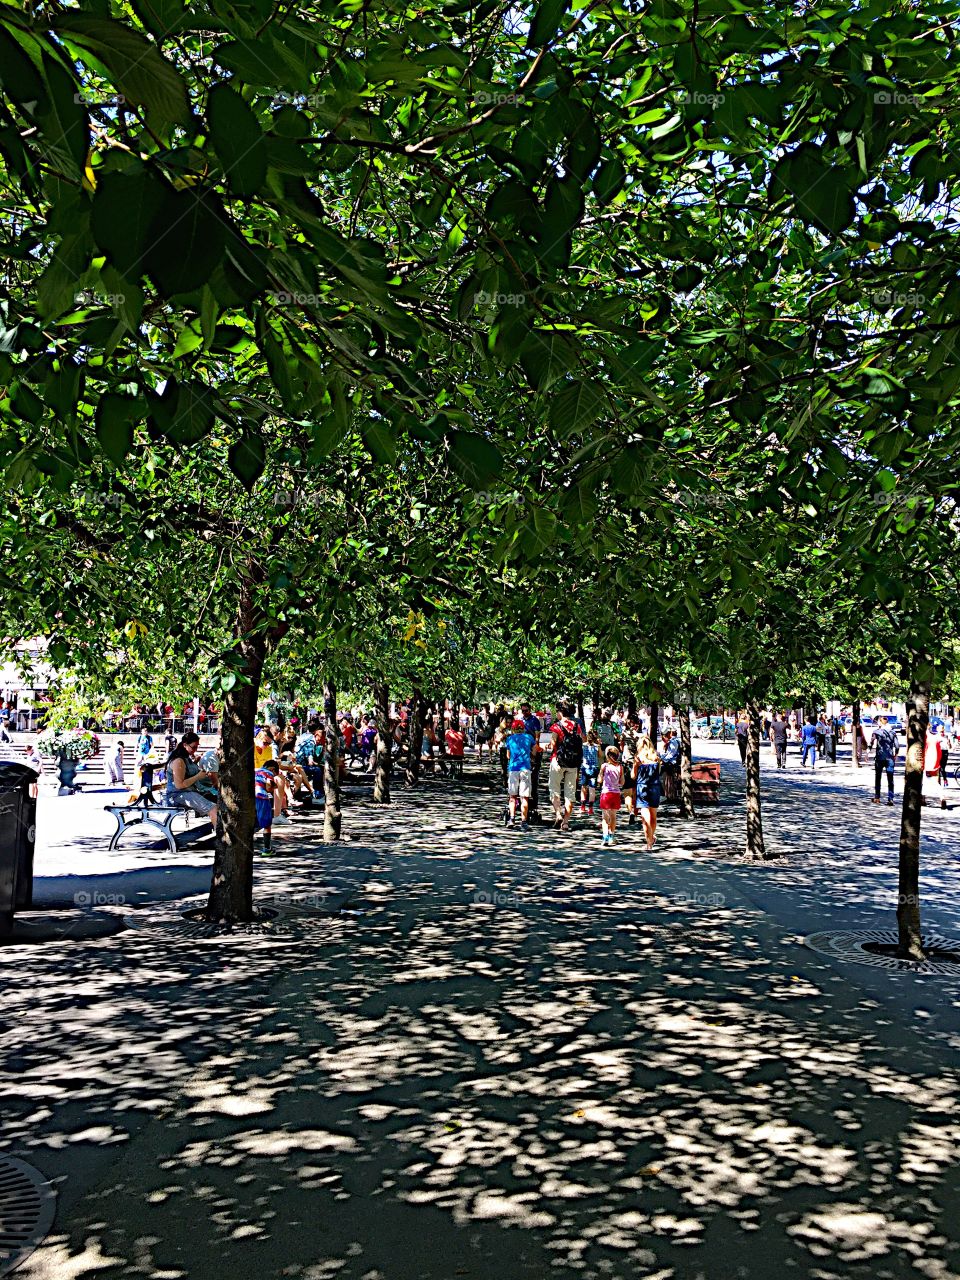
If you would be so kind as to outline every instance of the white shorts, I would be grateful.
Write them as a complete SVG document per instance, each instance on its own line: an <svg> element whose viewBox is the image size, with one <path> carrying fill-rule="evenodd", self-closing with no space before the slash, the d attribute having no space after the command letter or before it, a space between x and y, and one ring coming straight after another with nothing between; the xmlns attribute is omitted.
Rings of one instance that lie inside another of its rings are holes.
<svg viewBox="0 0 960 1280"><path fill-rule="evenodd" d="M521 798L530 798L532 791L532 777L531 770L508 771L508 796L512 797L517 796Z"/></svg>
<svg viewBox="0 0 960 1280"><path fill-rule="evenodd" d="M549 783L549 792L551 799L573 804L576 798L580 770L576 768L562 768L555 760L550 763L548 779Z"/></svg>

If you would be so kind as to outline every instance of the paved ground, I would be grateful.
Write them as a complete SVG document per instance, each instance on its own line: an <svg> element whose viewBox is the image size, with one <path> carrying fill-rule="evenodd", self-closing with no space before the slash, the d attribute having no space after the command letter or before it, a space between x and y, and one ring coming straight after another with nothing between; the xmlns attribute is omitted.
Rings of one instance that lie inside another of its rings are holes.
<svg viewBox="0 0 960 1280"><path fill-rule="evenodd" d="M960 1276L956 1157L960 1126L960 980L895 973L830 959L799 944L809 930L890 926L895 892L897 811L874 807L847 764L810 776L765 774L767 839L787 856L759 867L733 859L742 841L742 771L731 747L705 745L703 754L724 759L724 805L688 825L667 814L652 857L635 831L605 851L592 825L567 836L514 834L494 825L499 798L474 787L453 793L436 783L382 811L360 803L347 813L350 842L323 847L312 819L277 834L278 857L258 865L258 899L298 916L291 932L213 939L177 929L173 899L206 888L209 853L101 852L110 828L95 796L42 801L38 895L47 906L111 895L140 925L103 941L6 948L0 1071L2 1149L31 1161L60 1186L57 1224L21 1273L33 1277L415 1280L636 1277L689 1278ZM960 937L960 805L924 814L925 919L939 931Z"/></svg>

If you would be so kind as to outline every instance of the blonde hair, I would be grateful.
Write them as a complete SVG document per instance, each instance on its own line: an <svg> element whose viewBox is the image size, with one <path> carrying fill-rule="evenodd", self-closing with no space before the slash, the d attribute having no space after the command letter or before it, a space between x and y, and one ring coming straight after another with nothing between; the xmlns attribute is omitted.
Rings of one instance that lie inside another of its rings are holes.
<svg viewBox="0 0 960 1280"><path fill-rule="evenodd" d="M651 738L648 734L644 734L641 738L637 747L636 758L639 762L646 764L653 763L657 760L657 753Z"/></svg>

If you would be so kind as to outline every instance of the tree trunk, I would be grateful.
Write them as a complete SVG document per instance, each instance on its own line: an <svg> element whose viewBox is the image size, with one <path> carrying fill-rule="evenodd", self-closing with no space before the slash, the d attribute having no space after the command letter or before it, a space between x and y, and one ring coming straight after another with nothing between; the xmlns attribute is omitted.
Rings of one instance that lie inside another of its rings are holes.
<svg viewBox="0 0 960 1280"><path fill-rule="evenodd" d="M760 786L760 744L762 725L762 711L757 703L751 701L748 705L749 732L746 765L746 839L745 856L751 860L764 860L767 856L763 837Z"/></svg>
<svg viewBox="0 0 960 1280"><path fill-rule="evenodd" d="M406 772L406 781L408 786L418 786L420 774L423 734L423 699L420 690L415 687L413 695L408 725L408 754Z"/></svg>
<svg viewBox="0 0 960 1280"><path fill-rule="evenodd" d="M390 788L391 758L392 748L389 723L389 696L388 687L385 682L378 682L373 688L377 734L375 744L375 764L374 783L372 799L374 803L387 804L391 803Z"/></svg>
<svg viewBox="0 0 960 1280"><path fill-rule="evenodd" d="M633 721L637 719L638 713L638 705L635 692L631 690L628 694L627 701L627 719Z"/></svg>
<svg viewBox="0 0 960 1280"><path fill-rule="evenodd" d="M919 883L921 810L924 749L929 717L929 706L932 671L930 662L922 662L914 669L907 706L908 720L903 802L899 847L899 885L897 913L898 935L898 957L921 961L924 957L921 940Z"/></svg>
<svg viewBox="0 0 960 1280"><path fill-rule="evenodd" d="M323 691L325 724L327 743L324 759L324 785L325 801L324 824L324 841L331 842L340 839L342 826L341 798L339 773L340 767L339 738L337 719L336 688L333 680L329 679L325 682Z"/></svg>
<svg viewBox="0 0 960 1280"><path fill-rule="evenodd" d="M690 707L682 704L680 722L680 788L679 792L680 808L680 817L687 818L694 818L692 775L692 751L690 721Z"/></svg>
<svg viewBox="0 0 960 1280"><path fill-rule="evenodd" d="M859 738L861 727L861 703L859 698L853 700L852 709L852 727L853 757L852 764L855 769L859 769L860 765L858 752L859 744Z"/></svg>
<svg viewBox="0 0 960 1280"><path fill-rule="evenodd" d="M576 701L577 709L577 713L581 724L586 728L584 700L582 692L578 692Z"/></svg>
<svg viewBox="0 0 960 1280"><path fill-rule="evenodd" d="M241 662L236 683L224 695L222 722L223 762L219 778L218 819L211 886L207 907L209 918L220 921L248 921L253 917L253 865L255 818L253 767L253 742L262 672L267 649L267 635L257 624L254 577L249 573L241 581L237 625Z"/></svg>
<svg viewBox="0 0 960 1280"><path fill-rule="evenodd" d="M653 700L650 705L650 714L649 735L656 749L658 745L658 731L660 707L659 702Z"/></svg>

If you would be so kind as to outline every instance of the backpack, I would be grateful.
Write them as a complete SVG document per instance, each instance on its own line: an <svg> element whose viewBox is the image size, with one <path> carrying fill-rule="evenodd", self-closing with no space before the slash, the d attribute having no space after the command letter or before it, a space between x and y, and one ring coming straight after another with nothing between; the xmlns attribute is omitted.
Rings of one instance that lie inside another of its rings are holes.
<svg viewBox="0 0 960 1280"><path fill-rule="evenodd" d="M575 729L571 731L563 730L563 735L557 747L556 760L560 767L566 769L578 769L582 766L583 754L583 743L578 731Z"/></svg>

